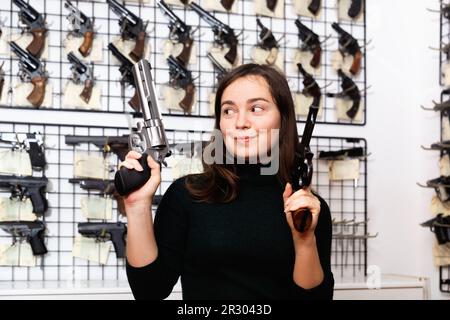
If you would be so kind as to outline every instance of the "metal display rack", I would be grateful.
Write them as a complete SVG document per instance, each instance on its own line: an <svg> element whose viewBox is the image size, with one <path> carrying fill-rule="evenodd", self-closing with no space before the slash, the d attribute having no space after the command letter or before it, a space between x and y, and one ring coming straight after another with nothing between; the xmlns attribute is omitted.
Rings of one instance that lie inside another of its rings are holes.
<svg viewBox="0 0 450 320"><path fill-rule="evenodd" d="M40 219L45 222L47 229L45 240L48 251L38 262L36 267L18 267L4 266L0 267L0 281L33 280L121 280L126 278L125 269L125 261L116 257L113 249L110 253L107 264L103 265L72 257L72 249L74 238L77 234L77 222L87 222L80 212L79 198L84 195L97 193L83 190L77 185L69 184L68 179L73 177L74 151L87 151L91 154L103 155L101 150L92 144L82 144L76 147L65 144L65 135L95 135L114 136L126 134L130 131L126 128L59 125L55 124L25 124L0 122L0 133L25 133L40 132L45 138L47 166L41 174L47 177L50 182L46 192L50 210ZM328 162L314 158L315 171L311 187L326 200L330 207L333 220L332 266L334 274L347 275L358 275L366 273L367 261L367 241L370 236L367 229L367 159L362 159L360 163L360 177L357 185L352 181L330 181L328 175ZM317 155L319 151L326 151L357 147L367 150L366 140L357 138L313 137L310 149ZM209 140L210 132L200 131L166 130L169 143L178 143ZM162 182L156 194L163 194L173 181L172 162L168 161L168 167L162 169ZM11 243L11 235L0 230L0 243ZM120 215L114 201L113 221L126 221L126 218ZM118 164L116 155L110 155L110 163L114 166ZM10 197L8 190L0 189L0 197ZM0 149L9 148L7 144L0 144Z"/></svg>
<svg viewBox="0 0 450 320"><path fill-rule="evenodd" d="M118 17L109 9L106 2L97 0L71 2L89 17L95 17L97 36L102 38L103 61L94 63L94 74L101 89L101 111L62 108L62 100L64 89L70 75L70 64L67 59L62 42L66 37L69 23L66 18L68 11L64 7L64 1L56 0L31 0L30 4L39 11L46 14L49 32L49 57L45 63L50 74L49 83L53 84L52 110L67 110L85 112L129 113L134 112L127 103L134 93L132 88L125 89L125 99L121 97L119 67L109 53L107 46L119 33ZM346 125L365 125L367 102L366 97L367 83L365 47L367 43L366 38L366 20L365 5L361 21L340 21L341 26L359 41L363 55L361 72L354 80L362 92L362 99L364 106L362 121L346 120L337 119L333 98L326 97L326 93L340 92L340 80L330 61L332 52L338 49L338 39L336 33L331 27L332 22L338 21L337 0L322 2L322 11L320 20L301 16L301 21L319 35L321 40L331 36L323 45L321 75L315 78L323 89L324 108L322 116L318 118L318 123ZM238 0L238 13L213 12L216 17L233 28L237 34L241 31L239 51L244 63L251 62L250 50L257 42L259 33L255 18L260 17L263 24L271 29L276 39L284 38L280 43L280 53L284 59L284 70L293 94L302 90L301 77L293 62L294 51L301 45L295 24L297 17L291 1L284 1L284 19L254 15L254 0ZM197 88L197 101L191 114L169 109L163 110L163 115L211 118L209 96L215 85L216 72L206 55L213 39L211 28L190 9L173 6L173 11L188 24L198 29L194 35L196 63L188 67L197 78L194 82ZM147 29L149 33L148 42L150 49L150 59L158 92L169 79L168 66L163 55L163 42L169 36L168 21L156 4L156 0L145 3L133 2L125 2L127 8L149 22ZM7 20L4 29L16 33L21 31L17 26L18 18L18 8L10 1L1 1L0 6L0 17ZM4 56L0 60L5 61L4 70L10 85L17 81L18 64L16 57ZM9 93L8 101L1 108L21 108L12 103L13 93ZM305 117L297 116L297 122L303 122ZM197 4L203 5L203 0Z"/></svg>

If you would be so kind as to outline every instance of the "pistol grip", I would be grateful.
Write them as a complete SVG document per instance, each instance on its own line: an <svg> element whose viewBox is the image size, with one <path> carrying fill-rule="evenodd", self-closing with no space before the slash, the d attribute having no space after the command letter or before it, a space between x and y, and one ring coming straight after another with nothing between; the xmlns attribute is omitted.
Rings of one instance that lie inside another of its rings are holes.
<svg viewBox="0 0 450 320"><path fill-rule="evenodd" d="M138 189L144 185L149 179L151 175L151 171L148 165L147 160L148 155L145 152L138 160L144 170L141 172L123 167L116 172L114 181L116 189L120 196L125 196Z"/></svg>
<svg viewBox="0 0 450 320"><path fill-rule="evenodd" d="M316 68L320 65L321 59L321 54L322 50L321 47L317 47L314 51L313 53L313 57L310 62L311 67Z"/></svg>
<svg viewBox="0 0 450 320"><path fill-rule="evenodd" d="M224 56L227 61L232 65L234 65L237 55L237 44L232 44L230 47L230 49L225 56Z"/></svg>
<svg viewBox="0 0 450 320"><path fill-rule="evenodd" d="M299 210L292 212L292 216L293 224L296 230L300 232L304 232L308 230L311 226L312 222L312 213L307 209L299 209Z"/></svg>
<svg viewBox="0 0 450 320"><path fill-rule="evenodd" d="M230 11L232 7L234 0L220 0L220 2L224 8L228 11Z"/></svg>
<svg viewBox="0 0 450 320"><path fill-rule="evenodd" d="M347 116L351 119L354 119L356 115L358 112L360 105L360 100L354 100L351 108L346 112Z"/></svg>
<svg viewBox="0 0 450 320"><path fill-rule="evenodd" d="M351 74L355 75L359 73L361 67L362 57L362 53L359 51L357 51L354 56L353 62L351 67L350 70Z"/></svg>
<svg viewBox="0 0 450 320"><path fill-rule="evenodd" d="M119 258L126 258L125 241L123 237L124 235L121 233L117 232L111 232L111 239L113 243L114 248L116 252L116 257Z"/></svg>
<svg viewBox="0 0 450 320"><path fill-rule="evenodd" d="M31 34L33 35L33 39L31 43L27 46L26 50L32 55L36 57L40 57L44 47L46 32L47 34L47 29L45 28L39 28L31 30Z"/></svg>
<svg viewBox="0 0 450 320"><path fill-rule="evenodd" d="M94 32L90 31L87 31L84 35L84 39L82 44L81 45L78 50L83 57L84 57L88 56L91 50L93 43L94 36Z"/></svg>
<svg viewBox="0 0 450 320"><path fill-rule="evenodd" d="M192 109L192 106L194 102L195 91L195 87L191 82L185 89L185 95L183 99L179 104L179 105L185 112L190 113Z"/></svg>
<svg viewBox="0 0 450 320"><path fill-rule="evenodd" d="M2 79L0 81L0 100L1 98L3 93L4 81L6 80Z"/></svg>
<svg viewBox="0 0 450 320"><path fill-rule="evenodd" d="M129 55L130 55L132 59L136 62L143 58L145 43L146 36L146 32L144 31L140 31L142 32L139 32L137 37L136 42L135 48L131 51Z"/></svg>
<svg viewBox="0 0 450 320"><path fill-rule="evenodd" d="M135 90L135 92L133 96L129 101L128 103L135 111L135 112L139 113L140 111L140 100L138 96L137 90Z"/></svg>
<svg viewBox="0 0 450 320"><path fill-rule="evenodd" d="M34 87L31 93L27 96L27 100L35 107L40 107L44 99L45 95L45 86L46 80L44 77L38 76L39 77L34 77L31 81Z"/></svg>
<svg viewBox="0 0 450 320"><path fill-rule="evenodd" d="M33 189L28 190L28 194L31 200L33 208L33 212L37 215L43 215L45 211L46 211L48 207L47 205L47 201L44 196L41 190L37 188L33 188Z"/></svg>
<svg viewBox="0 0 450 320"><path fill-rule="evenodd" d="M183 44L183 49L179 56L176 57L182 62L184 66L187 66L189 63L191 52L192 48L193 40L192 38L188 38Z"/></svg>
<svg viewBox="0 0 450 320"><path fill-rule="evenodd" d="M43 231L41 231L36 234L30 237L29 241L34 256L35 255L42 255L47 253L48 252L46 247L44 243L44 240L42 234Z"/></svg>
<svg viewBox="0 0 450 320"><path fill-rule="evenodd" d="M85 81L84 87L82 91L79 96L86 104L88 104L90 100L92 94L93 88L93 80L89 79Z"/></svg>

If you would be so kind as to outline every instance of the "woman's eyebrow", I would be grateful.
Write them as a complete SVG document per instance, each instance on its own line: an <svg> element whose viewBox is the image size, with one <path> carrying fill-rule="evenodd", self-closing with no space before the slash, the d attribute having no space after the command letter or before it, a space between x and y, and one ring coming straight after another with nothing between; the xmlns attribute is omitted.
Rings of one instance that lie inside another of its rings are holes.
<svg viewBox="0 0 450 320"><path fill-rule="evenodd" d="M229 100L225 101L221 103L221 107L226 104L232 105L236 105L235 104L233 101Z"/></svg>
<svg viewBox="0 0 450 320"><path fill-rule="evenodd" d="M248 104L253 102L262 100L263 101L270 103L270 101L265 98L261 97L256 97L258 98L252 98L247 100L247 102Z"/></svg>

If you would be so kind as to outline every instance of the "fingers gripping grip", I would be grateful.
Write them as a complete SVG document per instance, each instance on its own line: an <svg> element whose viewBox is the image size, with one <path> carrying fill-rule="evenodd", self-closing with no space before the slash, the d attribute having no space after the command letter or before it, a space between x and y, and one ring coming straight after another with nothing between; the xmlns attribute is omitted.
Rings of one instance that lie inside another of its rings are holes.
<svg viewBox="0 0 450 320"><path fill-rule="evenodd" d="M116 172L114 181L117 192L122 196L125 196L143 186L147 182L150 177L151 173L150 167L148 166L147 159L148 156L145 152L138 161L141 165L144 170L143 171L139 171L123 167Z"/></svg>

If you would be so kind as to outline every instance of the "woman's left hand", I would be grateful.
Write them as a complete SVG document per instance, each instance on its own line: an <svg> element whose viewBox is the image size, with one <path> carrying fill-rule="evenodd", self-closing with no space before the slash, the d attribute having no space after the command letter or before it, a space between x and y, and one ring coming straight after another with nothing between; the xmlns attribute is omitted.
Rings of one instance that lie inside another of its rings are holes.
<svg viewBox="0 0 450 320"><path fill-rule="evenodd" d="M301 189L295 192L294 193L290 183L287 183L285 189L283 193L284 207L284 212L285 212L287 221L291 229L295 241L296 240L302 240L309 239L314 237L314 231L317 224L320 211L321 208L320 201L317 197L313 195L310 189ZM292 213L299 209L309 209L312 214L312 222L310 228L306 231L301 233L295 229L293 224Z"/></svg>

